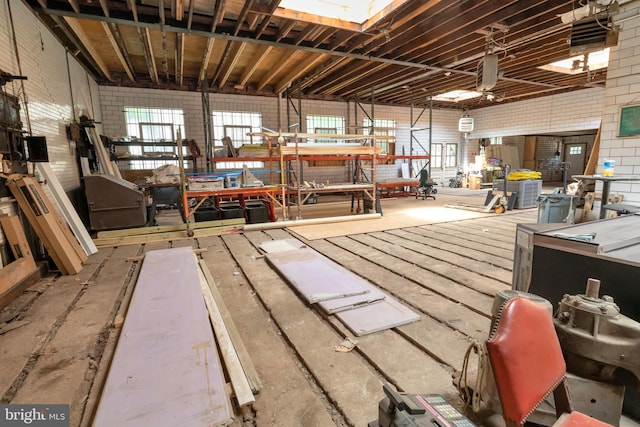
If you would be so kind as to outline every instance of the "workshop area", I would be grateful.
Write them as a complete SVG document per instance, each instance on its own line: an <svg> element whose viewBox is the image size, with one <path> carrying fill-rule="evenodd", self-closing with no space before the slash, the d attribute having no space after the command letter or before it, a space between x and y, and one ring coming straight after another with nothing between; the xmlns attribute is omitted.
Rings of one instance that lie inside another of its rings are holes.
<svg viewBox="0 0 640 427"><path fill-rule="evenodd" d="M305 0L3 0L0 9L0 141L0 426L63 427L300 427L441 427L640 426L640 302L635 287L640 281L640 0Z"/></svg>

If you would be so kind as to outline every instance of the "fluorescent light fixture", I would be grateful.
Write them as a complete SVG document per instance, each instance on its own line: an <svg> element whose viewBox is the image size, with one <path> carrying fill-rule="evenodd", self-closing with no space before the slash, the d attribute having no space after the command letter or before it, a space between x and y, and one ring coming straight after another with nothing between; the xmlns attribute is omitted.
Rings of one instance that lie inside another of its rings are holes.
<svg viewBox="0 0 640 427"><path fill-rule="evenodd" d="M457 102L482 96L482 92L463 90L455 90L449 92L437 95L433 97L433 100L453 102Z"/></svg>
<svg viewBox="0 0 640 427"><path fill-rule="evenodd" d="M585 72L584 67L584 55L579 55L577 56L563 60L554 62L550 64L539 67L541 69L567 74L577 74ZM588 53L588 67L590 71L593 71L607 67L609 58L609 48L594 52Z"/></svg>
<svg viewBox="0 0 640 427"><path fill-rule="evenodd" d="M291 11L326 17L361 24L385 9L389 5L395 0L303 0L280 0L279 7L291 10Z"/></svg>

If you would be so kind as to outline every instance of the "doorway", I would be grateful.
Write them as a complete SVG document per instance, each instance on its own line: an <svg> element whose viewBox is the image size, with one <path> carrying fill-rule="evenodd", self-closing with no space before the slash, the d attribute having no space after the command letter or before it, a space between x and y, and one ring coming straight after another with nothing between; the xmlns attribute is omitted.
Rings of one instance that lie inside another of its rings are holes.
<svg viewBox="0 0 640 427"><path fill-rule="evenodd" d="M564 145L563 161L571 163L567 171L567 181L571 181L571 176L583 174L586 165L587 145L586 143L568 143Z"/></svg>

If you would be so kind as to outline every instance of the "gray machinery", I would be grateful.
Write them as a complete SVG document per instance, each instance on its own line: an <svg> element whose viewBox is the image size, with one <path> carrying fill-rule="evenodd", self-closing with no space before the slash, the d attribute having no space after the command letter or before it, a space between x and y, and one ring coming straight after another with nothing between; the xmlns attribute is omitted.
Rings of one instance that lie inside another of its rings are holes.
<svg viewBox="0 0 640 427"><path fill-rule="evenodd" d="M598 410L603 420L616 425L619 420L621 404L623 414L635 419L640 419L640 359L637 355L640 348L640 294L636 288L640 282L640 215L625 215L617 217L573 225L561 224L520 224L517 229L512 289L539 295L551 302L556 313L556 326L567 364L567 371L575 376L568 379L576 405L585 405L576 409L591 414ZM601 286L597 286L591 278L601 282Z"/></svg>
<svg viewBox="0 0 640 427"><path fill-rule="evenodd" d="M147 221L147 209L143 192L139 190L135 184L115 176L94 174L83 177L89 213L89 217L91 229L95 231L146 226Z"/></svg>

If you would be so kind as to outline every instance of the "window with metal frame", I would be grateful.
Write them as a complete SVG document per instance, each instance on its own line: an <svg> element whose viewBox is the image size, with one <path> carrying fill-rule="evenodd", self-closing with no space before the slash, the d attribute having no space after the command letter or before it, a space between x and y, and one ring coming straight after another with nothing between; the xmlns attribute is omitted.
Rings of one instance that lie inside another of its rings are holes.
<svg viewBox="0 0 640 427"><path fill-rule="evenodd" d="M369 118L363 118L364 134L370 134L373 125L374 133L376 136L387 137L393 137L391 138L381 138L376 140L376 145L382 149L381 154L391 155L395 155L396 120L390 119L376 119L372 122Z"/></svg>
<svg viewBox="0 0 640 427"><path fill-rule="evenodd" d="M212 111L212 118L214 142L215 148L221 148L226 146L223 140L225 137L230 139L235 150L245 145L256 144L262 143L261 139L257 139L247 135L252 132L256 133L262 131L262 114L254 112L230 111ZM216 169L241 169L245 165L250 168L258 168L263 167L264 162L231 162L216 162Z"/></svg>
<svg viewBox="0 0 640 427"><path fill-rule="evenodd" d="M447 143L445 147L445 167L456 167L458 164L458 143Z"/></svg>
<svg viewBox="0 0 640 427"><path fill-rule="evenodd" d="M130 141L127 148L131 156L157 157L165 157L161 160L147 159L131 159L128 163L129 169L141 170L146 169L155 169L166 164L178 165L178 160L166 160L167 157L174 157L178 155L175 142L180 128L182 139L186 139L184 124L184 114L182 109L173 109L138 107L124 107L127 135ZM183 155L188 156L187 147L183 147ZM189 167L188 161L185 161L185 168Z"/></svg>
<svg viewBox="0 0 640 427"><path fill-rule="evenodd" d="M345 118L341 116L332 116L306 115L307 133L340 135L345 133ZM343 143L347 141L342 139L330 138L311 138L307 139L307 143Z"/></svg>
<svg viewBox="0 0 640 427"><path fill-rule="evenodd" d="M431 168L441 168L442 164L443 156L442 157L443 144L439 143L431 143L431 151L430 158Z"/></svg>

